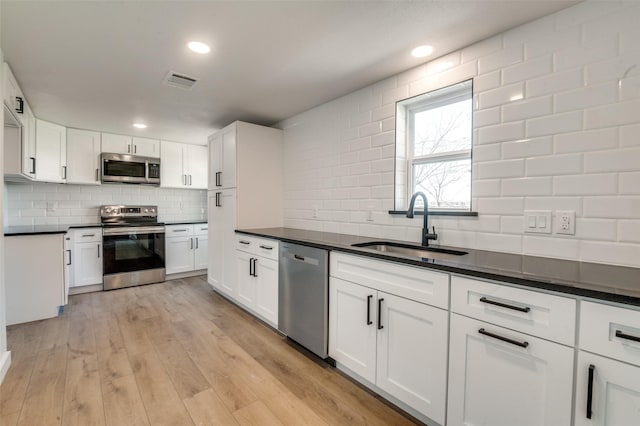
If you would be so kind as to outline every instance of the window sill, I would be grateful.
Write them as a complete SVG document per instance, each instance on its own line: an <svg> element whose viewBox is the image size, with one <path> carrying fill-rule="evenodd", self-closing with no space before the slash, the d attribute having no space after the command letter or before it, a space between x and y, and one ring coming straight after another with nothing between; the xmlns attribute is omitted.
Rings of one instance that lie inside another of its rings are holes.
<svg viewBox="0 0 640 426"><path fill-rule="evenodd" d="M440 211L434 210L436 211L429 211L429 216L466 216L477 217L479 212L471 211ZM392 210L388 212L391 215L401 215L406 216L407 212L408 211ZM417 210L413 213L416 215L424 215L424 212L421 210Z"/></svg>

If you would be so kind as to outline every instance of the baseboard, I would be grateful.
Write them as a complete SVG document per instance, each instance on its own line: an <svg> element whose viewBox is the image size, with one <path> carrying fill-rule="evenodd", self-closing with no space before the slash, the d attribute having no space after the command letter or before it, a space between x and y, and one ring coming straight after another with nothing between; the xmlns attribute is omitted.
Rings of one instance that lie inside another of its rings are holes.
<svg viewBox="0 0 640 426"><path fill-rule="evenodd" d="M9 351L5 351L0 357L0 384L2 384L4 378L8 370L11 363L11 352Z"/></svg>
<svg viewBox="0 0 640 426"><path fill-rule="evenodd" d="M208 270L204 269L203 270L199 270L180 273L171 274L167 274L165 280L167 281L175 279L178 279L190 277L202 275L206 275Z"/></svg>
<svg viewBox="0 0 640 426"><path fill-rule="evenodd" d="M86 293L91 292L103 291L103 285L104 284L100 283L99 284L89 285L69 288L69 295L73 295Z"/></svg>

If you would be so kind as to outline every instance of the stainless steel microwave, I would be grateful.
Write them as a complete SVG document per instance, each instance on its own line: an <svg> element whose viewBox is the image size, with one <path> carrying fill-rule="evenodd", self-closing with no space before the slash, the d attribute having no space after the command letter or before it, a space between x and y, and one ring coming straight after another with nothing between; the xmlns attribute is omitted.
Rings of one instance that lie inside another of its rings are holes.
<svg viewBox="0 0 640 426"><path fill-rule="evenodd" d="M102 182L107 183L117 182L122 183L145 184L156 185L160 184L160 158L138 156L134 155L110 153L102 153L101 158Z"/></svg>

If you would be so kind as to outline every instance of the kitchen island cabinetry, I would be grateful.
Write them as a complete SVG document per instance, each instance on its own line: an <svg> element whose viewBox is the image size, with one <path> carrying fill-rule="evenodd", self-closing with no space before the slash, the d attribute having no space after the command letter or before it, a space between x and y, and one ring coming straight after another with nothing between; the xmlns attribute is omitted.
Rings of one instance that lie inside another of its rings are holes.
<svg viewBox="0 0 640 426"><path fill-rule="evenodd" d="M236 301L275 328L278 326L278 260L279 246L277 241L263 239L259 239L236 235L237 239L236 252L237 281L238 285Z"/></svg>
<svg viewBox="0 0 640 426"><path fill-rule="evenodd" d="M441 424L445 422L445 399L447 358L448 316L447 310L449 278L447 274L437 273L349 255L332 253L330 259L329 340L329 354L337 363L337 367L375 387L384 395L388 395L407 407L416 414ZM428 305L427 300L437 306Z"/></svg>
<svg viewBox="0 0 640 426"><path fill-rule="evenodd" d="M67 183L98 185L100 184L100 160L101 138L99 132L70 128L68 128L66 145L67 153Z"/></svg>
<svg viewBox="0 0 640 426"><path fill-rule="evenodd" d="M67 154L66 143L67 141L66 128L60 125L36 119L36 165L35 172L36 180L49 182L62 183L66 183L67 173Z"/></svg>
<svg viewBox="0 0 640 426"><path fill-rule="evenodd" d="M594 426L640 424L640 311L621 307L590 302L582 302L580 317L580 348L577 365L575 426Z"/></svg>
<svg viewBox="0 0 640 426"><path fill-rule="evenodd" d="M174 142L161 141L161 187L196 189L207 189L207 164L208 154L206 146L186 144Z"/></svg>
<svg viewBox="0 0 640 426"><path fill-rule="evenodd" d="M165 225L166 251L166 274L172 274L190 272L202 270L207 268L208 236L208 226L206 222L199 224L192 224L170 225Z"/></svg>
<svg viewBox="0 0 640 426"><path fill-rule="evenodd" d="M235 229L242 227L254 228L268 226L282 226L282 130L240 122L235 122L210 136L209 141L210 156L209 163L209 207L208 211L210 227L209 238L210 243L209 272L208 282L216 289L233 299L237 299L237 268L235 256Z"/></svg>

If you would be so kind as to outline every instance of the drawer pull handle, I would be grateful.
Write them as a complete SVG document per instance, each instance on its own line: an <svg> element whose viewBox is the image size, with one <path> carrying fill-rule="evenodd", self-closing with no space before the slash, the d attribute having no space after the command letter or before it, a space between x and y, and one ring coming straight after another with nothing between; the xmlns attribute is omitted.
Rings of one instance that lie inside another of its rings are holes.
<svg viewBox="0 0 640 426"><path fill-rule="evenodd" d="M82 237L93 237L96 235L94 234L82 234Z"/></svg>
<svg viewBox="0 0 640 426"><path fill-rule="evenodd" d="M303 261L306 259L302 256L300 256L296 254L294 254L294 258L301 261Z"/></svg>
<svg viewBox="0 0 640 426"><path fill-rule="evenodd" d="M260 248L268 250L272 250L273 248L273 247L262 245L260 245Z"/></svg>
<svg viewBox="0 0 640 426"><path fill-rule="evenodd" d="M240 245L241 244L248 245L251 243L249 241L241 240L239 240Z"/></svg>
<svg viewBox="0 0 640 426"><path fill-rule="evenodd" d="M378 299L378 324L377 329L380 330L384 328L382 324L382 303L384 300L385 299L382 298Z"/></svg>
<svg viewBox="0 0 640 426"><path fill-rule="evenodd" d="M367 320L366 324L367 326L372 324L373 322L371 321L370 314L370 305L373 295L368 295L367 298Z"/></svg>
<svg viewBox="0 0 640 426"><path fill-rule="evenodd" d="M512 344L523 348L527 348L529 344L527 341L520 342L509 338L494 334L495 333L488 332L483 328L478 329L478 333Z"/></svg>
<svg viewBox="0 0 640 426"><path fill-rule="evenodd" d="M640 342L640 337L638 336L630 335L625 333L620 330L616 330L615 335L617 337L623 339L630 340L636 342Z"/></svg>
<svg viewBox="0 0 640 426"><path fill-rule="evenodd" d="M592 418L592 411L593 389L593 384L595 367L592 363L590 366L589 364L588 379L587 399L586 416L587 420Z"/></svg>
<svg viewBox="0 0 640 426"><path fill-rule="evenodd" d="M531 308L529 307L522 307L511 305L496 301L488 299L486 297L482 297L478 300L481 302L510 309L526 313L530 312Z"/></svg>
<svg viewBox="0 0 640 426"><path fill-rule="evenodd" d="M171 232L185 232L188 230L186 229L175 229Z"/></svg>

